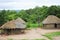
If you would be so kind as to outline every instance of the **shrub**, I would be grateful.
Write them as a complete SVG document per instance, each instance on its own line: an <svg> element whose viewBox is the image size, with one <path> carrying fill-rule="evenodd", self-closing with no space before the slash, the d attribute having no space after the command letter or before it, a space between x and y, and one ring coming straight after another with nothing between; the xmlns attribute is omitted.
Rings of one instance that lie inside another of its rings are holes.
<svg viewBox="0 0 60 40"><path fill-rule="evenodd" d="M42 27L44 25L41 23L37 24L39 23L27 23L26 26L27 24L27 28L35 28Z"/></svg>
<svg viewBox="0 0 60 40"><path fill-rule="evenodd" d="M27 24L27 28L37 28L38 26L38 24L36 23L27 23L26 26Z"/></svg>
<svg viewBox="0 0 60 40"><path fill-rule="evenodd" d="M41 23L40 22L39 27L43 27L43 24Z"/></svg>

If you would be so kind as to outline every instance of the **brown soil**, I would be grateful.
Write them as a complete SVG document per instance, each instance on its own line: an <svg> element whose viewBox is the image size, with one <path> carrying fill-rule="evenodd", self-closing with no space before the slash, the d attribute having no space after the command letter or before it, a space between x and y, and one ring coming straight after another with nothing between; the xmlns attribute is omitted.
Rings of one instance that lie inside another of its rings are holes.
<svg viewBox="0 0 60 40"><path fill-rule="evenodd" d="M60 36L56 36L58 37L54 37L53 40L60 40Z"/></svg>
<svg viewBox="0 0 60 40"><path fill-rule="evenodd" d="M46 33L53 32L60 31L60 29L51 29L53 30L49 29L50 30L46 29L37 28L37 29L25 30L26 33L24 34L12 35L7 35L9 36L4 35L0 35L0 40L4 40L11 39L17 40L24 39L44 39L48 40L49 39L44 36L41 36Z"/></svg>

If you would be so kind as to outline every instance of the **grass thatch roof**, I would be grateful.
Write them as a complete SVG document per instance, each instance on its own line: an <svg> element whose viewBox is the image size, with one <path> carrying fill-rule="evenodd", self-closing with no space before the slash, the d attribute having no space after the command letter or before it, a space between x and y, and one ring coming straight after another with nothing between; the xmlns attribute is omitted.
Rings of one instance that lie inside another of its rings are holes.
<svg viewBox="0 0 60 40"><path fill-rule="evenodd" d="M25 22L25 21L20 18L15 19L17 20L13 20L8 22L1 26L2 29L6 29L4 28L8 29L19 28L25 28L26 27Z"/></svg>
<svg viewBox="0 0 60 40"><path fill-rule="evenodd" d="M60 19L57 17L53 15L49 15L42 23L45 24L55 24L53 23L59 24L60 23Z"/></svg>

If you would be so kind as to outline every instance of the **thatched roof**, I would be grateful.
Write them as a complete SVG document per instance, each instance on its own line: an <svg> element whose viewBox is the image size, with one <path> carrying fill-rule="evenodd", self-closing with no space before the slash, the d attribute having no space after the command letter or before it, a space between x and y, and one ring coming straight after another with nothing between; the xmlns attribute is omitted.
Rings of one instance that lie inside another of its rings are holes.
<svg viewBox="0 0 60 40"><path fill-rule="evenodd" d="M19 28L25 28L26 27L25 22L25 21L20 18L15 19L17 20L13 20L8 22L1 26L2 29L6 29L4 28L8 29Z"/></svg>
<svg viewBox="0 0 60 40"><path fill-rule="evenodd" d="M52 22L52 24L56 23L56 24L60 23L60 19L57 17L53 15L50 15L41 23L46 24L51 24Z"/></svg>

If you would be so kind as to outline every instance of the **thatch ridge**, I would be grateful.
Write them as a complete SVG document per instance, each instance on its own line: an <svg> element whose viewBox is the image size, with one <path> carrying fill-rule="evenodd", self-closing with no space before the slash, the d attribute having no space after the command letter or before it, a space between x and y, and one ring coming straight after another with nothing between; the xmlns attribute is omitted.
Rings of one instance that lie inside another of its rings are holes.
<svg viewBox="0 0 60 40"><path fill-rule="evenodd" d="M60 23L60 18L57 17L53 15L50 15L41 23L46 24L51 24L52 22L52 24L56 23L56 24Z"/></svg>
<svg viewBox="0 0 60 40"><path fill-rule="evenodd" d="M25 21L20 18L15 19L17 20L12 20L6 23L0 27L0 28L4 29L8 29L19 28L23 28L27 27L22 25L25 25Z"/></svg>

